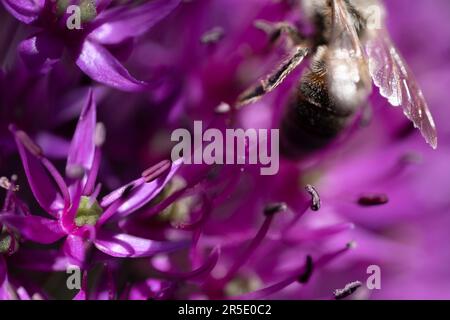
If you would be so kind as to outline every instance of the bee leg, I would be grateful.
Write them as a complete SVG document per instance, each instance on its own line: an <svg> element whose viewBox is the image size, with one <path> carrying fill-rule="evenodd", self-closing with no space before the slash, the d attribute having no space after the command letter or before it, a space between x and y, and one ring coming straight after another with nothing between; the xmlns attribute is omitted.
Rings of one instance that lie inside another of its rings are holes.
<svg viewBox="0 0 450 320"><path fill-rule="evenodd" d="M309 47L297 45L294 49L292 53L287 57L275 71L264 79L259 81L259 83L245 91L245 92L238 97L238 101L236 107L238 109L250 103L254 102L258 100L267 93L271 91L280 85L283 81L294 69L300 65L308 53L309 49L307 48Z"/></svg>
<svg viewBox="0 0 450 320"><path fill-rule="evenodd" d="M298 45L302 43L305 39L305 38L299 31L295 26L290 23L286 22L280 22L276 23L270 22L263 20L257 20L253 23L256 28L261 30L267 34L271 44L275 43L282 35L287 35L293 44L294 45Z"/></svg>

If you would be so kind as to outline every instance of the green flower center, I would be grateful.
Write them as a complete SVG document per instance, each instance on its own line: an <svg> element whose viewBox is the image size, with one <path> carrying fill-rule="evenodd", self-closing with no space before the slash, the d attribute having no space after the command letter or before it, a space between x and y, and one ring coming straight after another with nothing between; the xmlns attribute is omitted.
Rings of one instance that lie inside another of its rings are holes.
<svg viewBox="0 0 450 320"><path fill-rule="evenodd" d="M80 202L77 212L75 220L76 225L79 227L86 225L86 224L91 225L95 225L101 215L103 211L96 199L93 203L90 202L90 198L82 195Z"/></svg>

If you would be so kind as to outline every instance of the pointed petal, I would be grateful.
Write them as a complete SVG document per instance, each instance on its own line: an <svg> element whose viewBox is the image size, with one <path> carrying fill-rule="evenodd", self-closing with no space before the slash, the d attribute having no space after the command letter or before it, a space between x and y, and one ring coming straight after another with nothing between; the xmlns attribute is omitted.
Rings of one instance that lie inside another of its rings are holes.
<svg viewBox="0 0 450 320"><path fill-rule="evenodd" d="M45 4L45 0L2 0L2 2L5 7L13 16L19 20L24 23L29 24L36 20L39 16L39 15Z"/></svg>
<svg viewBox="0 0 450 320"><path fill-rule="evenodd" d="M85 172L90 170L93 164L95 148L95 138L94 140L96 123L96 106L92 90L90 90L87 101L81 113L70 147L67 161L66 174L74 168L83 168Z"/></svg>
<svg viewBox="0 0 450 320"><path fill-rule="evenodd" d="M31 189L38 203L45 211L55 215L54 208L61 207L61 204L55 202L61 201L61 196L56 188L55 181L50 176L46 168L38 157L40 157L41 150L38 146L34 144L24 132L16 129L15 126L10 126L10 129L14 135L25 172Z"/></svg>
<svg viewBox="0 0 450 320"><path fill-rule="evenodd" d="M187 241L157 241L145 239L126 234L117 234L105 231L98 234L98 236L94 243L99 250L109 255L116 257L123 257L121 258L130 257L135 258L152 256L159 253L167 253L186 248L190 243Z"/></svg>
<svg viewBox="0 0 450 320"><path fill-rule="evenodd" d="M124 91L138 91L145 88L145 83L134 78L129 73L121 63L105 48L103 46L92 41L85 40L80 54L76 61L76 63L81 70L94 80L104 84L118 89Z"/></svg>
<svg viewBox="0 0 450 320"><path fill-rule="evenodd" d="M21 42L18 47L18 51L25 64L31 71L44 74L51 70L54 64L60 60L63 52L63 45L60 41L46 33L39 33Z"/></svg>
<svg viewBox="0 0 450 320"><path fill-rule="evenodd" d="M7 269L5 261L3 257L3 256L0 255L0 287L2 287L4 283L7 279Z"/></svg>
<svg viewBox="0 0 450 320"><path fill-rule="evenodd" d="M181 0L155 0L136 7L132 7L127 5L116 7L105 11L98 17L100 26L93 31L89 36L103 44L117 44L129 38L139 36L143 34L169 14L180 4Z"/></svg>
<svg viewBox="0 0 450 320"><path fill-rule="evenodd" d="M57 241L66 235L60 226L58 221L36 216L28 215L30 216L20 216L8 213L0 215L0 222L1 222L14 229L22 236L27 239L42 244L50 244Z"/></svg>
<svg viewBox="0 0 450 320"><path fill-rule="evenodd" d="M120 205L115 214L120 217L124 217L139 209L150 201L159 194L182 165L182 158L172 163L167 173L148 183L143 183L142 178L134 181L134 187L130 191L130 196ZM102 199L101 206L106 206L120 198L125 190L131 186L129 184L119 189L114 191Z"/></svg>
<svg viewBox="0 0 450 320"><path fill-rule="evenodd" d="M65 254L68 258L71 264L80 267L82 267L85 261L86 245L85 241L81 237L74 235L69 235L64 243L63 249Z"/></svg>
<svg viewBox="0 0 450 320"><path fill-rule="evenodd" d="M7 269L6 262L3 257L4 256L0 255L0 300L9 300L13 298L9 289L9 283L7 275Z"/></svg>

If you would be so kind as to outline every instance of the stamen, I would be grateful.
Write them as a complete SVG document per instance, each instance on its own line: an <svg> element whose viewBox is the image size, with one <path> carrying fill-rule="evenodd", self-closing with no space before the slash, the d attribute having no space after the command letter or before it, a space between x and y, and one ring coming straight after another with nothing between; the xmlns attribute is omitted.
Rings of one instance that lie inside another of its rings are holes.
<svg viewBox="0 0 450 320"><path fill-rule="evenodd" d="M282 203L272 203L267 205L264 209L264 215L267 216L271 216L277 213L286 211L287 210L287 206L286 203L280 202Z"/></svg>
<svg viewBox="0 0 450 320"><path fill-rule="evenodd" d="M172 164L173 163L169 160L164 160L151 167L143 172L142 175L143 178L146 183L149 183L153 181L159 177L168 170L169 170Z"/></svg>
<svg viewBox="0 0 450 320"><path fill-rule="evenodd" d="M0 177L0 187L5 189L8 190L15 192L19 191L19 186L16 184L15 183L17 180L17 176L15 175L13 175L11 179L11 182L8 178L4 177Z"/></svg>
<svg viewBox="0 0 450 320"><path fill-rule="evenodd" d="M272 209L272 214L267 214L266 211L267 207L264 211L265 219L262 225L258 231L256 235L252 240L246 249L242 252L241 256L237 258L232 266L222 280L224 284L225 283L232 279L232 278L241 267L248 261L252 254L256 251L257 247L261 244L267 233L272 223L275 213L280 212L284 210L278 210L275 212ZM283 209L284 205L277 204L276 209Z"/></svg>
<svg viewBox="0 0 450 320"><path fill-rule="evenodd" d="M232 297L232 299L247 300L256 300L261 299L280 291L287 287L295 282L299 282L299 278L298 274L302 273L304 274L307 269L308 259L305 265L300 268L297 272L281 281L265 288L255 291L236 297ZM342 249L333 252L325 254L315 261L315 265L313 266L315 270L319 270L327 265L332 261L344 253L349 249L348 245Z"/></svg>
<svg viewBox="0 0 450 320"><path fill-rule="evenodd" d="M358 204L362 206L373 206L386 204L389 200L386 194L366 194L361 196L358 200Z"/></svg>
<svg viewBox="0 0 450 320"><path fill-rule="evenodd" d="M311 207L310 205L311 210L316 211L317 211L320 209L321 205L321 200L319 194L315 188L312 185L308 184L305 187L306 191L310 194L312 198L311 201Z"/></svg>
<svg viewBox="0 0 450 320"><path fill-rule="evenodd" d="M313 265L313 260L311 256L307 254L305 266L305 270L303 274L299 276L298 281L299 283L304 284L308 282L312 274L314 266Z"/></svg>
<svg viewBox="0 0 450 320"><path fill-rule="evenodd" d="M211 252L210 256L206 260L201 266L196 269L186 273L178 273L172 272L158 271L163 277L179 280L185 280L189 279L190 280L197 279L205 275L209 275L216 265L218 261L220 254L220 247L215 247Z"/></svg>
<svg viewBox="0 0 450 320"><path fill-rule="evenodd" d="M362 286L362 283L359 281L355 281L348 284L342 289L336 289L333 293L335 297L336 300L339 300L347 297L354 293L358 288Z"/></svg>

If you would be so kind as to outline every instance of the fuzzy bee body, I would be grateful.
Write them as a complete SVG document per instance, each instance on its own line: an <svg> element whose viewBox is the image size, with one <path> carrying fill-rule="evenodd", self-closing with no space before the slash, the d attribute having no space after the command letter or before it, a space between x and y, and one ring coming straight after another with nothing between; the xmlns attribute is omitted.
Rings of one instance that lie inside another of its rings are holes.
<svg viewBox="0 0 450 320"><path fill-rule="evenodd" d="M277 87L307 56L311 57L310 65L302 76L292 95L281 124L281 148L285 155L294 157L320 149L334 140L353 120L358 110L366 104L372 89L372 81L379 89L381 94L394 106L402 106L405 116L412 121L415 127L419 129L427 142L435 149L437 143L436 128L424 98L409 69L396 50L381 23L384 17L384 10L378 0L303 0L303 6L306 14L315 26L315 34L308 38L302 35L292 26L286 23L272 25L259 22L259 27L269 33L272 40L286 33L295 45L294 53L271 75L239 96L238 106L246 105L257 100ZM368 17L371 8L378 10L380 25L375 28L369 26Z"/></svg>
<svg viewBox="0 0 450 320"><path fill-rule="evenodd" d="M334 140L339 134L348 124L351 120L357 108L349 107L341 107L329 93L327 79L327 67L323 54L327 51L325 46L321 46L315 56L315 60L312 63L309 70L303 75L292 96L288 104L287 109L281 124L281 149L284 155L294 157L322 148Z"/></svg>

